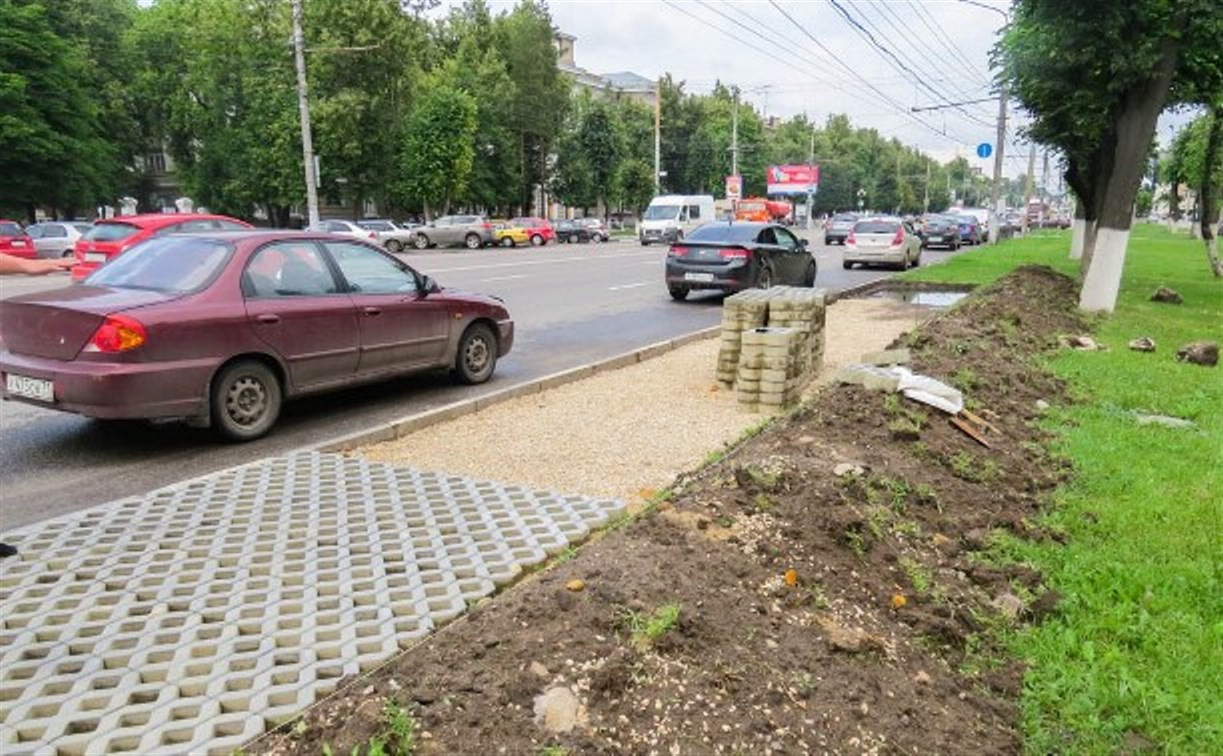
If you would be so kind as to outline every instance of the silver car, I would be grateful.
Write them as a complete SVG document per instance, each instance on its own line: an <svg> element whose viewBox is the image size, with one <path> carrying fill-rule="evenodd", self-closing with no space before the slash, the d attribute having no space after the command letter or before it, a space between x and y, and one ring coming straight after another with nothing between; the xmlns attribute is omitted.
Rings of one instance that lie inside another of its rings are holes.
<svg viewBox="0 0 1223 756"><path fill-rule="evenodd" d="M463 245L471 250L494 244L494 225L479 215L450 215L441 217L426 225L413 230L412 243L416 249L426 249L433 246Z"/></svg>
<svg viewBox="0 0 1223 756"><path fill-rule="evenodd" d="M874 217L857 221L845 240L843 256L843 267L850 270L855 264L870 265L888 265L903 269L920 264L922 247L920 238L910 222L893 217Z"/></svg>
<svg viewBox="0 0 1223 756"><path fill-rule="evenodd" d="M379 235L377 231L365 229L350 221L338 220L323 220L305 227L305 231L329 233L356 238L365 241L371 241L379 244Z"/></svg>
<svg viewBox="0 0 1223 756"><path fill-rule="evenodd" d="M72 255L76 241L91 230L93 224L83 221L48 221L30 225L25 232L33 239L38 258L60 258Z"/></svg>
<svg viewBox="0 0 1223 756"><path fill-rule="evenodd" d="M389 220L377 219L365 219L355 223L364 230L376 232L380 241L387 250L393 253L398 253L411 243L413 231L412 227Z"/></svg>

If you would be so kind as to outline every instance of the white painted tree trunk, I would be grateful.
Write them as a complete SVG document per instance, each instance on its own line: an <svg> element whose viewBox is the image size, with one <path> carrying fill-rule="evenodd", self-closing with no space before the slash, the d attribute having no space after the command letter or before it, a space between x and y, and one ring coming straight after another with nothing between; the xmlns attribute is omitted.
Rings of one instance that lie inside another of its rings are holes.
<svg viewBox="0 0 1223 756"><path fill-rule="evenodd" d="M1081 259L1083 254L1087 223L1086 219L1080 218L1075 218L1072 223L1072 232L1070 254L1070 258L1076 260Z"/></svg>
<svg viewBox="0 0 1223 756"><path fill-rule="evenodd" d="M1097 229L1091 262L1083 283L1080 296L1080 309L1087 311L1113 312L1122 278L1130 230L1110 228L1101 226Z"/></svg>

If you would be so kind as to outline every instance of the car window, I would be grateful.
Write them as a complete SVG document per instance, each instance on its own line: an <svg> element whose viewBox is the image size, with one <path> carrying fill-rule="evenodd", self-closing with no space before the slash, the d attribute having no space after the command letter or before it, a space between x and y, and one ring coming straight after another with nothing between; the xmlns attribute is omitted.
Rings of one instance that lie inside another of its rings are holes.
<svg viewBox="0 0 1223 756"><path fill-rule="evenodd" d="M29 226L25 230L25 235L26 235L33 239L38 239L43 238L45 229L47 228L39 224Z"/></svg>
<svg viewBox="0 0 1223 756"><path fill-rule="evenodd" d="M246 230L250 228L248 225L231 221L221 220L213 221L220 230Z"/></svg>
<svg viewBox="0 0 1223 756"><path fill-rule="evenodd" d="M42 234L43 238L66 238L68 234L65 227L58 225L49 225L42 228Z"/></svg>
<svg viewBox="0 0 1223 756"><path fill-rule="evenodd" d="M82 235L89 233L93 226L88 224L74 224L74 228Z"/></svg>
<svg viewBox="0 0 1223 756"><path fill-rule="evenodd" d="M223 267L232 250L230 245L215 240L185 237L162 237L149 239L137 245L100 268L84 281L89 285L182 293L197 291L208 285Z"/></svg>
<svg viewBox="0 0 1223 756"><path fill-rule="evenodd" d="M163 233L185 233L217 230L220 226L215 220L209 219L194 219L177 224L170 230L163 230Z"/></svg>
<svg viewBox="0 0 1223 756"><path fill-rule="evenodd" d="M417 282L415 276L397 261L374 249L360 244L328 242L326 246L353 292L371 294L409 293L417 291Z"/></svg>
<svg viewBox="0 0 1223 756"><path fill-rule="evenodd" d="M777 239L772 228L766 227L760 231L757 240L759 243L769 245L777 245Z"/></svg>
<svg viewBox="0 0 1223 756"><path fill-rule="evenodd" d="M856 223L853 230L858 234L893 234L898 230L899 226L898 222L884 221L861 221Z"/></svg>
<svg viewBox="0 0 1223 756"><path fill-rule="evenodd" d="M252 257L243 275L242 284L243 294L248 298L315 296L339 293L339 287L330 269L316 246L308 242L276 242L263 247Z"/></svg>
<svg viewBox="0 0 1223 756"><path fill-rule="evenodd" d="M687 207L688 213L688 218L691 220L696 220L701 218L700 207L699 205L690 205Z"/></svg>
<svg viewBox="0 0 1223 756"><path fill-rule="evenodd" d="M326 225L327 231L335 233L347 233L351 230L347 224L339 221L328 221Z"/></svg>
<svg viewBox="0 0 1223 756"><path fill-rule="evenodd" d="M96 223L84 237L88 241L112 242L124 240L136 234L140 230L136 225L120 222Z"/></svg>
<svg viewBox="0 0 1223 756"><path fill-rule="evenodd" d="M722 241L743 243L755 241L759 232L759 226L754 224L732 223L709 223L692 231L686 238L691 241Z"/></svg>
<svg viewBox="0 0 1223 756"><path fill-rule="evenodd" d="M797 238L787 230L778 228L774 230L777 240L777 244L788 250L793 250L799 245Z"/></svg>
<svg viewBox="0 0 1223 756"><path fill-rule="evenodd" d="M10 222L0 223L0 237L17 237L25 235L22 229L18 224Z"/></svg>

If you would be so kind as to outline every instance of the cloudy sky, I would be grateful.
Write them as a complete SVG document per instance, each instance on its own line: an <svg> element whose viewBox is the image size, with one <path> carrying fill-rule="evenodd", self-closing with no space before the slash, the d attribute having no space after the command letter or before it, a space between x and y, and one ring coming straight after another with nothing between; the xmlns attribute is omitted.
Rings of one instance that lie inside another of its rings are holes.
<svg viewBox="0 0 1223 756"><path fill-rule="evenodd" d="M1010 4L1001 0L775 0L578 0L552 0L548 3L557 27L576 36L576 64L598 74L628 70L652 79L666 73L687 83L689 91L707 92L718 81L738 85L760 113L784 118L804 112L822 122L831 113L847 113L855 124L873 127L946 161L961 154L990 174L993 161L976 158L975 145L994 141L998 100L913 113L909 109L992 98L989 56ZM1011 113L1004 173L1013 176L1026 170L1028 147L1016 130L1024 121L1022 114ZM494 12L511 8L513 0L489 0ZM1180 119L1163 120L1160 127L1160 139L1165 142L1169 125ZM886 54L874 47L871 38L890 53Z"/></svg>

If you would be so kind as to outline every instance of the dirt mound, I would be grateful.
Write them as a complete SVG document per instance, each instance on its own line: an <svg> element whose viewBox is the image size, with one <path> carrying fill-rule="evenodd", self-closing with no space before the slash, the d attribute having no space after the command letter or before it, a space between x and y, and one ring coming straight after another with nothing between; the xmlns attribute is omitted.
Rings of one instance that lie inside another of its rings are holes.
<svg viewBox="0 0 1223 756"><path fill-rule="evenodd" d="M983 631L997 623L1030 621L1055 608L1057 596L1043 590L1039 575L1020 568L999 568L974 557L998 528L1037 538L1028 522L1067 470L1043 451L1045 439L1035 425L1038 400L1056 402L1064 389L1033 357L1055 345L1058 334L1081 332L1073 283L1046 268L1024 267L897 342L912 349L914 370L960 386L971 408L998 427L986 449L955 428L936 410L897 397L845 386L825 390L816 402L748 442L725 459L689 477L656 512L608 533L567 561L468 613L370 679L359 681L314 710L295 729L254 744L257 752L345 753L383 730L382 702L395 699L416 718L418 750L425 753L537 753L545 746L562 746L568 753L883 751L1013 753L1021 749L1015 726L1022 669L989 664ZM536 724L536 698L557 685L571 687L580 703L571 732L551 733Z"/></svg>

